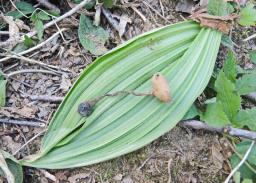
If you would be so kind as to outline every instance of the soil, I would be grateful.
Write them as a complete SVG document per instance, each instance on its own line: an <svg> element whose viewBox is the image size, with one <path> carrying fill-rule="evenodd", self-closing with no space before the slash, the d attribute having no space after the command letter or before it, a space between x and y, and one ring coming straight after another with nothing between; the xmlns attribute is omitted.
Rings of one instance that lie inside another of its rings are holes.
<svg viewBox="0 0 256 183"><path fill-rule="evenodd" d="M177 126L169 132L142 149L124 156L109 161L86 167L64 170L43 170L24 167L25 182L41 183L52 182L68 182L72 183L79 182L105 182L139 183L176 182L189 183L210 182L215 183L223 181L230 171L230 164L228 159L232 152L230 149L228 140L221 135L199 131L195 131ZM71 72L61 76L57 73L52 74L38 73L26 73L13 76L8 80L7 89L7 101L6 106L13 108L20 108L25 110L25 118L43 121L48 123L59 104L54 102L32 101L27 95L41 95L58 96L63 97L67 92L84 68L96 58L84 49L79 42L77 32L79 18L79 14L75 14L58 23L59 28L68 27L70 30L63 32L64 40L59 36L57 37L40 49L25 56L62 68L69 68ZM161 0L157 1L151 0L146 0L150 7L141 1L135 1L125 5L121 3L110 10L112 14L118 16L127 15L132 22L127 24L124 35L120 38L116 30L107 22L106 18L102 14L100 25L109 32L111 37L106 46L110 49L135 36L158 27L183 20L188 15L175 12L177 1ZM44 130L43 128L4 124L0 126L0 145L1 149L13 153L34 136ZM36 64L30 64L11 58L8 62L0 63L0 67L4 73L11 73L18 70L31 69L46 69ZM42 136L40 136L18 152L15 156L18 159L30 154L36 153L39 149ZM239 27L235 27L232 34L233 40L237 45L241 44L243 38L247 38L251 31L256 31L246 29L246 32ZM248 65L248 59L245 55L243 47L235 47L241 65ZM218 58L216 68L221 67L227 51L226 47L222 46ZM45 30L44 36L44 40L57 31L57 27L53 26ZM1 1L3 12L8 12L12 6L5 1ZM137 10L146 18L146 22L131 8L131 4L136 5ZM24 118L23 116L12 111L8 114L20 118ZM61 10L64 12L70 8L66 3ZM26 20L25 23L32 27L34 26ZM255 47L255 43L250 43L249 46ZM158 16L159 12L163 17ZM96 10L90 10L91 13ZM243 43L242 45L249 47Z"/></svg>

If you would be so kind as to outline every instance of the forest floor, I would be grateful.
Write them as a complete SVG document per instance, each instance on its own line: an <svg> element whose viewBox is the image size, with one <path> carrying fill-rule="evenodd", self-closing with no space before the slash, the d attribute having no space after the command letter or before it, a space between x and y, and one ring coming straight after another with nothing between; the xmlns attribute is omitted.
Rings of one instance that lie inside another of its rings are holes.
<svg viewBox="0 0 256 183"><path fill-rule="evenodd" d="M169 132L145 147L139 150L112 160L86 167L63 170L43 170L25 167L24 170L25 182L38 182L42 183L51 182L56 179L56 182L101 182L108 183L116 182L129 183L178 182L188 183L211 182L222 182L229 173L231 168L229 158L232 153L230 142L222 135L189 129L177 126ZM25 56L61 68L68 68L70 72L59 71L61 73L26 73L14 75L8 80L7 89L7 101L6 105L10 108L5 115L34 119L49 123L52 116L59 104L58 102L36 101L31 100L30 95L43 95L64 97L67 92L79 75L96 57L85 50L79 43L77 32L79 21L79 13L85 13L81 11L59 22L58 25L61 28L68 28L63 34L65 40L59 35L41 48L34 51ZM125 33L120 37L118 33L109 23L102 14L99 24L110 33L110 39L106 45L109 50L137 35L150 30L183 20L188 14L176 12L177 1L161 0L149 0L141 1L139 0L132 3L124 3L113 7L110 11L112 15L125 22ZM37 134L43 131L44 128L5 124L0 126L0 148L13 154L19 149L15 156L18 159L28 155L36 153L39 149L42 136L40 136L30 143L24 148L20 149L21 146ZM18 70L35 69L48 69L36 64L31 64L12 58L2 64L0 62L0 67L4 73L11 73ZM233 40L238 46L249 32L240 29L233 31ZM225 58L226 48L222 46L219 53L216 67L220 67ZM44 34L43 41L59 30L53 26L46 29ZM239 62L247 62L242 47L236 48L236 52L238 57ZM1 1L1 11L6 12L13 8L9 2ZM61 11L65 12L70 9L69 4L63 4ZM93 19L95 10L93 8L87 15ZM19 108L18 112L13 109Z"/></svg>

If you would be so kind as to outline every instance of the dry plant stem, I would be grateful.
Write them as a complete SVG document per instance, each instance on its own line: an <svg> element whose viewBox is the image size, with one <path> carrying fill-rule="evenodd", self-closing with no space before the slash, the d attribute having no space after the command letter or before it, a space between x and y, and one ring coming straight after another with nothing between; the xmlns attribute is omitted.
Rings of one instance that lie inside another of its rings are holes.
<svg viewBox="0 0 256 183"><path fill-rule="evenodd" d="M91 1L89 0L83 0L81 3L76 6L66 13L59 17L49 22L44 25L44 29L46 29L52 26L53 25L54 25L58 22L64 19L65 18L66 18L77 12L78 10L82 8L89 2ZM37 34L37 31L32 31L34 32L31 32L27 34L25 34L29 37L31 37ZM24 39L24 37L23 37L21 41L25 40Z"/></svg>
<svg viewBox="0 0 256 183"><path fill-rule="evenodd" d="M169 23L172 23L162 15L149 4L147 2L143 1L141 2L152 10L160 17L164 20Z"/></svg>
<svg viewBox="0 0 256 183"><path fill-rule="evenodd" d="M245 42L250 40L254 38L256 38L256 34L254 34L250 36L243 40Z"/></svg>
<svg viewBox="0 0 256 183"><path fill-rule="evenodd" d="M243 158L243 156L239 153L236 151L234 141L233 143L233 139L232 141L231 139L232 145L229 141L230 145L230 146L233 151L240 159L241 161ZM246 161L244 163L250 170L256 174L256 170Z"/></svg>
<svg viewBox="0 0 256 183"><path fill-rule="evenodd" d="M38 3L43 6L49 9L50 10L54 10L60 12L60 9L58 7L51 3L47 0L37 0Z"/></svg>
<svg viewBox="0 0 256 183"><path fill-rule="evenodd" d="M44 127L45 125L45 123L33 121L19 120L10 119L6 118L0 118L0 123L13 124L22 125L29 126L40 127Z"/></svg>
<svg viewBox="0 0 256 183"><path fill-rule="evenodd" d="M139 93L132 91L116 91L118 92L103 94L105 95L99 96L97 97L92 100L86 101L89 102L92 106L94 105L99 101L105 97L111 97L123 95L128 95L130 94L136 96L152 96L152 92L148 93Z"/></svg>
<svg viewBox="0 0 256 183"><path fill-rule="evenodd" d="M131 6L132 10L140 16L143 21L143 22L147 22L147 20L145 16L134 6Z"/></svg>
<svg viewBox="0 0 256 183"><path fill-rule="evenodd" d="M102 12L104 16L105 16L107 20L112 26L116 31L119 31L119 24L117 20L113 18L113 17L110 11L106 9L103 7L102 8Z"/></svg>
<svg viewBox="0 0 256 183"><path fill-rule="evenodd" d="M42 73L56 75L58 76L61 75L54 72L46 70L31 69L25 69L23 70L15 71L8 74L3 75L7 78L8 78L15 75L26 73Z"/></svg>
<svg viewBox="0 0 256 183"><path fill-rule="evenodd" d="M229 179L230 180L237 170L239 170L240 166L241 167L248 157L255 143L255 140L253 140L250 146L245 154L243 158L238 165L234 168L226 179L224 183L229 183Z"/></svg>
<svg viewBox="0 0 256 183"><path fill-rule="evenodd" d="M72 72L70 70L66 68L62 68L48 64L46 64L42 62L29 58L22 56L17 55L19 54L12 53L15 55L8 55L9 57L22 60L23 61L25 61L32 64L37 64L39 65L48 67L53 69L60 70L68 72Z"/></svg>
<svg viewBox="0 0 256 183"><path fill-rule="evenodd" d="M47 129L44 129L44 130L40 132L30 139L17 150L12 154L13 156L17 154L20 150L27 146L28 144L34 140L39 136L43 134L43 133L47 131Z"/></svg>
<svg viewBox="0 0 256 183"><path fill-rule="evenodd" d="M9 169L4 157L1 151L0 152L0 165L1 169L6 176L7 182L10 183L15 183L15 178L12 173Z"/></svg>
<svg viewBox="0 0 256 183"><path fill-rule="evenodd" d="M31 48L22 52L16 54L20 56L31 52L35 50L40 48L46 44L51 41L62 32L68 29L63 28L65 29L62 29L59 31L55 33L50 37L46 40ZM7 56L5 57L1 59L0 58L0 63L6 61L12 57L9 56Z"/></svg>
<svg viewBox="0 0 256 183"><path fill-rule="evenodd" d="M64 97L53 96L45 95L26 95L32 100L37 100L49 102L57 102L57 103L62 101L64 98Z"/></svg>
<svg viewBox="0 0 256 183"><path fill-rule="evenodd" d="M245 130L231 127L230 126L221 128L222 127L214 127L200 121L194 120L184 120L186 121L181 121L179 124L184 127L187 127L199 130L205 130L213 132L224 133L225 133L232 136L236 136L248 139L255 140L256 140L256 132L252 131Z"/></svg>

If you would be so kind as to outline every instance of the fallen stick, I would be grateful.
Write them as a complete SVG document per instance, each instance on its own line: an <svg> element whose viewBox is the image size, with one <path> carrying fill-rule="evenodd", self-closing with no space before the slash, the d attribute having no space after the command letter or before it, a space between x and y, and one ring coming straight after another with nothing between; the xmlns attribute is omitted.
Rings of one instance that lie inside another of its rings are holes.
<svg viewBox="0 0 256 183"><path fill-rule="evenodd" d="M17 120L5 118L0 118L0 123L14 124L21 125L29 126L40 127L45 127L45 123L41 122L32 121L22 120Z"/></svg>
<svg viewBox="0 0 256 183"><path fill-rule="evenodd" d="M49 102L60 102L65 98L63 97L54 96L44 95L25 95L27 96L32 100L37 100Z"/></svg>
<svg viewBox="0 0 256 183"><path fill-rule="evenodd" d="M223 127L214 127L200 121L196 120L187 120L179 122L181 123L178 124L183 127L187 127L198 130L204 130L213 132L224 133L228 134L232 136L235 136L244 138L254 140L256 139L256 132L242 129L234 128L229 126Z"/></svg>
<svg viewBox="0 0 256 183"><path fill-rule="evenodd" d="M6 78L10 78L12 76L25 73L42 73L55 75L59 75L57 76L61 75L54 72L46 70L30 69L23 69L25 70L20 70L12 72L7 74L3 74Z"/></svg>
<svg viewBox="0 0 256 183"><path fill-rule="evenodd" d="M62 32L66 30L68 30L64 28L59 31L55 33L50 37L46 40L31 48L29 48L29 49L16 54L16 55L20 56L28 53L40 48L52 40ZM5 57L0 59L0 63L5 61L11 58L11 56L7 56Z"/></svg>

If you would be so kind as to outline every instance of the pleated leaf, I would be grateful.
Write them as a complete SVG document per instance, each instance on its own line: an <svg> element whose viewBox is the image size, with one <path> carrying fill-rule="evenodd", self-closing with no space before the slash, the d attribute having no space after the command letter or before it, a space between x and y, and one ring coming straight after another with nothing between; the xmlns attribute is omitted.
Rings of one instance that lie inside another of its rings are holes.
<svg viewBox="0 0 256 183"><path fill-rule="evenodd" d="M83 72L64 100L55 114L50 124L49 129L43 140L41 152L33 159L20 161L24 165L36 167L53 169L77 167L93 164L113 158L131 152L144 146L170 130L180 121L189 109L195 100L205 88L211 76L219 47L221 39L221 33L211 29L204 28L200 28L198 24L190 21L186 21L159 29L145 34L131 40L98 59ZM157 72L161 72L167 79L170 86L172 98L172 102L167 104L161 102L152 96L146 96L138 97L130 95L125 96L107 97L97 103L92 114L87 118L81 117L77 110L79 104L84 101L106 93L111 93L122 90L133 90L139 92L146 92L151 90L151 76Z"/></svg>

